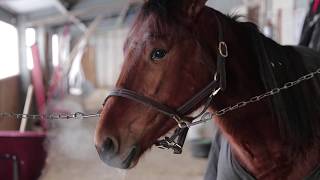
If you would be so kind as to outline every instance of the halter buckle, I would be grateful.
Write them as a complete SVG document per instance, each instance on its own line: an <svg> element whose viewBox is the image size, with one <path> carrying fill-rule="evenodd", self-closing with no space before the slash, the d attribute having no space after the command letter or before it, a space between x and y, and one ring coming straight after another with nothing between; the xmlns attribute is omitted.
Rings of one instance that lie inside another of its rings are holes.
<svg viewBox="0 0 320 180"><path fill-rule="evenodd" d="M158 148L163 149L173 149L175 155L176 154L181 154L182 152L183 145L184 144L180 145L176 142L175 141L176 135L178 134L175 134L171 137L166 137L163 139L156 142L155 144Z"/></svg>
<svg viewBox="0 0 320 180"><path fill-rule="evenodd" d="M186 139L187 134L189 129L185 129L177 128L174 132L172 136L168 137L163 138L165 139L159 140L154 144L158 147L162 149L172 149L174 152L174 154L181 154L182 152L183 147Z"/></svg>
<svg viewBox="0 0 320 180"><path fill-rule="evenodd" d="M219 48L219 53L222 57L227 58L229 54L228 53L228 48L226 42L222 41L220 43L219 41L219 46L218 50Z"/></svg>

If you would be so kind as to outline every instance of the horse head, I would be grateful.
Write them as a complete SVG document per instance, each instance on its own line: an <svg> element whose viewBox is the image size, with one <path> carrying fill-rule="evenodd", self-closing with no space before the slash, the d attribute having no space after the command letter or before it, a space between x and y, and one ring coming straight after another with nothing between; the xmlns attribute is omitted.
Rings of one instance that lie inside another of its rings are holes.
<svg viewBox="0 0 320 180"><path fill-rule="evenodd" d="M206 0L150 0L145 2L129 33L126 41L124 45L124 62L116 87L122 89L128 89L169 107L177 108L205 87L213 78L216 67L214 61L216 57L217 49L211 49L208 44L203 43L206 39L201 35L205 29L201 28L206 20L202 17L205 6ZM162 136L172 129L177 126L175 121L153 109L140 103L119 97L110 97L104 105L100 119L96 129L95 140L95 144L101 159L107 164L114 167L126 169L134 167L143 153L149 149ZM212 35L210 41L214 44L218 44L218 30L210 30ZM199 107L194 107L189 113L190 113Z"/></svg>

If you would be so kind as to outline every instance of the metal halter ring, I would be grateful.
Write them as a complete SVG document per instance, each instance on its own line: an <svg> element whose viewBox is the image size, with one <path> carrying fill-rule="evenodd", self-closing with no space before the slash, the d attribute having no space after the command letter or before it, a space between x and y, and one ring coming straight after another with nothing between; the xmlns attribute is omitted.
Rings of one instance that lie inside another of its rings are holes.
<svg viewBox="0 0 320 180"><path fill-rule="evenodd" d="M228 49L227 45L224 41L220 41L222 42L219 42L219 46L218 50L219 48L219 53L222 57L227 58L228 56Z"/></svg>
<svg viewBox="0 0 320 180"><path fill-rule="evenodd" d="M218 89L214 89L211 94L210 97L211 98L212 98L218 94L221 90L220 86Z"/></svg>
<svg viewBox="0 0 320 180"><path fill-rule="evenodd" d="M182 120L182 118L176 115L173 115L172 117L177 123L179 127L179 128L184 129L184 128L188 128L190 123L186 121Z"/></svg>

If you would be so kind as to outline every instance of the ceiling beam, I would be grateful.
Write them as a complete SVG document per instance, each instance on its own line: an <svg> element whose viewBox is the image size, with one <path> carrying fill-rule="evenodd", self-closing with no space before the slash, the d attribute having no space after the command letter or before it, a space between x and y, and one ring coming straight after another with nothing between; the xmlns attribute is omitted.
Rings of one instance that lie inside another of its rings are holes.
<svg viewBox="0 0 320 180"><path fill-rule="evenodd" d="M127 3L126 4L121 11L117 20L115 26L118 27L122 25L123 25L125 19L127 15L129 10L132 3L132 0L127 0Z"/></svg>
<svg viewBox="0 0 320 180"><path fill-rule="evenodd" d="M85 32L87 30L87 26L81 22L81 20L77 18L77 17L70 13L69 12L63 4L58 0L53 0L54 2L55 7L65 16L78 27L81 31Z"/></svg>
<svg viewBox="0 0 320 180"><path fill-rule="evenodd" d="M27 20L25 24L26 27L48 26L52 26L65 23L69 21L70 21L70 19L64 15L59 14L55 14L57 15L54 15L46 17L40 19L32 20ZM88 7L74 10L68 12L68 14L78 18L79 19L81 19L81 17L85 16L94 12L99 12L103 13L108 8L110 8L110 4L106 3L107 4L101 4L89 6ZM140 0L131 0L131 3L141 4L143 2ZM105 16L115 15L113 14L118 13L120 12L109 12L110 13Z"/></svg>
<svg viewBox="0 0 320 180"><path fill-rule="evenodd" d="M17 21L17 15L10 12L0 7L0 20L1 20L10 24L16 25Z"/></svg>
<svg viewBox="0 0 320 180"><path fill-rule="evenodd" d="M78 55L82 56L85 48L86 47L88 43L90 38L96 30L100 22L102 21L106 14L105 13L96 17L94 20L90 25L88 29L82 36L76 44L69 55L69 56L67 59L66 63L63 67L65 68L65 70L64 74L68 75L72 67L73 62ZM132 3L132 0L128 0L126 5L122 8L120 15L119 15L115 25L117 27L118 25L118 27L122 25L126 15Z"/></svg>
<svg viewBox="0 0 320 180"><path fill-rule="evenodd" d="M102 14L98 16L97 16L90 25L89 27L80 38L71 51L71 52L67 58L67 60L63 66L63 73L66 77L68 75L72 68L73 63L78 55L81 61L86 45L87 46L88 43L90 38L96 30L98 26L103 19L105 15L106 14Z"/></svg>

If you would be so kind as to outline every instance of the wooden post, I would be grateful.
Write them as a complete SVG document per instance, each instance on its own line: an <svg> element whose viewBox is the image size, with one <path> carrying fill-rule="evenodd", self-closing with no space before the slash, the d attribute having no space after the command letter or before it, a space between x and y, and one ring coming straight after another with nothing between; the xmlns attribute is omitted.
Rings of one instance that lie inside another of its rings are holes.
<svg viewBox="0 0 320 180"><path fill-rule="evenodd" d="M25 103L23 111L23 114L27 114L29 113L32 101L33 93L33 86L31 85L29 85L27 92L26 100ZM27 124L27 118L25 117L23 117L21 121L20 128L20 132L25 132Z"/></svg>

